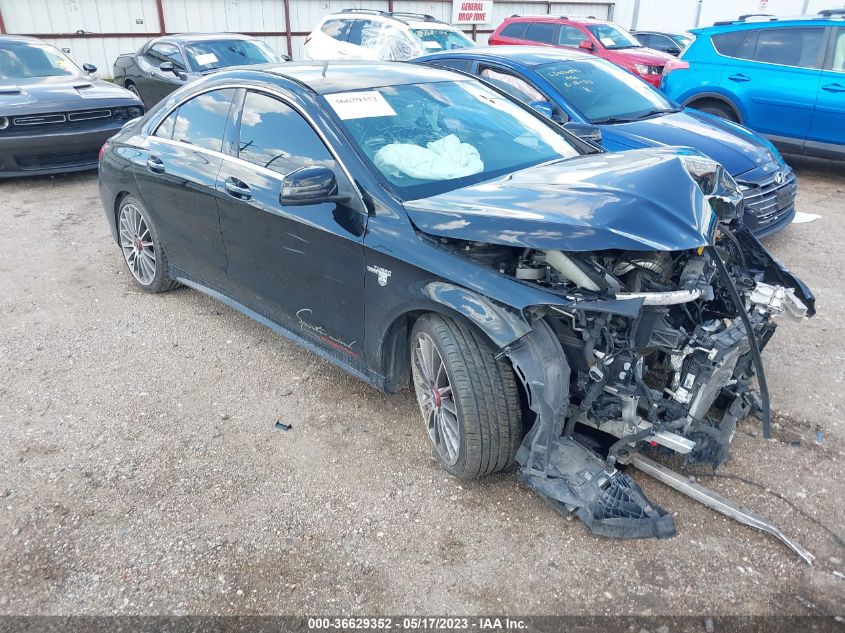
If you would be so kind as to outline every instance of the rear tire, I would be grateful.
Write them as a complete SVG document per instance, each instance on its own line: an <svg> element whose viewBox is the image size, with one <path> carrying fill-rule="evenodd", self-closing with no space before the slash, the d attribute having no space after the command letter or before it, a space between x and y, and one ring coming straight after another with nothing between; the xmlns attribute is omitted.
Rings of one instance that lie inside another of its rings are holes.
<svg viewBox="0 0 845 633"><path fill-rule="evenodd" d="M706 99L689 104L687 106L706 113L714 115L736 123L740 122L736 112L728 105L715 99Z"/></svg>
<svg viewBox="0 0 845 633"><path fill-rule="evenodd" d="M450 474L463 479L477 478L502 470L512 465L523 434L522 413L518 388L513 370L506 361L495 359L492 347L475 328L435 314L428 314L417 320L411 333L411 357L413 383L435 457Z"/></svg>
<svg viewBox="0 0 845 633"><path fill-rule="evenodd" d="M121 200L116 219L118 234L118 240L124 259L135 282L143 291L154 293L169 291L179 284L170 277L167 257L149 213L141 202L130 194Z"/></svg>

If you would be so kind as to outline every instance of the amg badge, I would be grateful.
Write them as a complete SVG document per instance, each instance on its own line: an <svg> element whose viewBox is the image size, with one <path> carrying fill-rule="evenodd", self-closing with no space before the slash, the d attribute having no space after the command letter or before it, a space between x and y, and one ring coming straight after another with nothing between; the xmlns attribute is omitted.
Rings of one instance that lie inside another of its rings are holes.
<svg viewBox="0 0 845 633"><path fill-rule="evenodd" d="M391 271L377 266L367 266L367 271L376 274L378 277L378 283L382 286L386 286L391 275Z"/></svg>

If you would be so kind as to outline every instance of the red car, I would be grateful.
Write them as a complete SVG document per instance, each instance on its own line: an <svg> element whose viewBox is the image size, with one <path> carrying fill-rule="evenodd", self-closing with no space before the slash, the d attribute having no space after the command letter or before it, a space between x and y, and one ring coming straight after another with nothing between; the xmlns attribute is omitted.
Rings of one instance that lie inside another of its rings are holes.
<svg viewBox="0 0 845 633"><path fill-rule="evenodd" d="M640 77L655 87L659 87L664 65L674 58L666 53L643 47L636 38L622 28L610 22L589 18L570 18L563 16L512 16L501 23L488 40L489 45L540 45L580 49L612 62Z"/></svg>

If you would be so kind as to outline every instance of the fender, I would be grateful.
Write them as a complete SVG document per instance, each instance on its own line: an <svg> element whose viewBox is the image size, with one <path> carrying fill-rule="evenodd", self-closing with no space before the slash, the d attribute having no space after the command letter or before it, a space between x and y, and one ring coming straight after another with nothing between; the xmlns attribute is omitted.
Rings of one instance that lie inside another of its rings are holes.
<svg viewBox="0 0 845 633"><path fill-rule="evenodd" d="M423 290L424 294L434 302L448 308L464 317L480 329L499 350L527 334L533 328L520 312L465 288L446 282L435 281L426 284Z"/></svg>

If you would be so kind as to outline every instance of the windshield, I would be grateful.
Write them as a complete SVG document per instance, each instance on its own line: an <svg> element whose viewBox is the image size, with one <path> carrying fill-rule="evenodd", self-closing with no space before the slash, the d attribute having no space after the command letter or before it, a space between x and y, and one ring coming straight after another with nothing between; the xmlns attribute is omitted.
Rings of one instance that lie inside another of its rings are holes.
<svg viewBox="0 0 845 633"><path fill-rule="evenodd" d="M415 28L411 31L422 43L423 49L430 52L466 48L475 46L474 42L459 32L452 30L432 28Z"/></svg>
<svg viewBox="0 0 845 633"><path fill-rule="evenodd" d="M535 69L558 90L570 104L592 123L612 122L607 119L633 120L661 112L677 111L676 105L643 81L614 64L597 60L556 62Z"/></svg>
<svg viewBox="0 0 845 633"><path fill-rule="evenodd" d="M608 24L595 24L586 26L596 39L607 49L619 49L641 47L641 45L633 36L623 29L614 25Z"/></svg>
<svg viewBox="0 0 845 633"><path fill-rule="evenodd" d="M232 66L282 62L284 60L268 46L262 42L254 40L218 40L192 43L185 47L190 62L194 69L200 72Z"/></svg>
<svg viewBox="0 0 845 633"><path fill-rule="evenodd" d="M555 128L540 117L475 81L447 81L434 83L400 85L360 91L331 94L323 96L351 138L403 200L414 200L456 189L549 161L573 157L579 154Z"/></svg>
<svg viewBox="0 0 845 633"><path fill-rule="evenodd" d="M5 42L0 50L0 79L21 79L56 76L75 77L82 76L78 68L67 57L54 47L47 45L25 42Z"/></svg>

